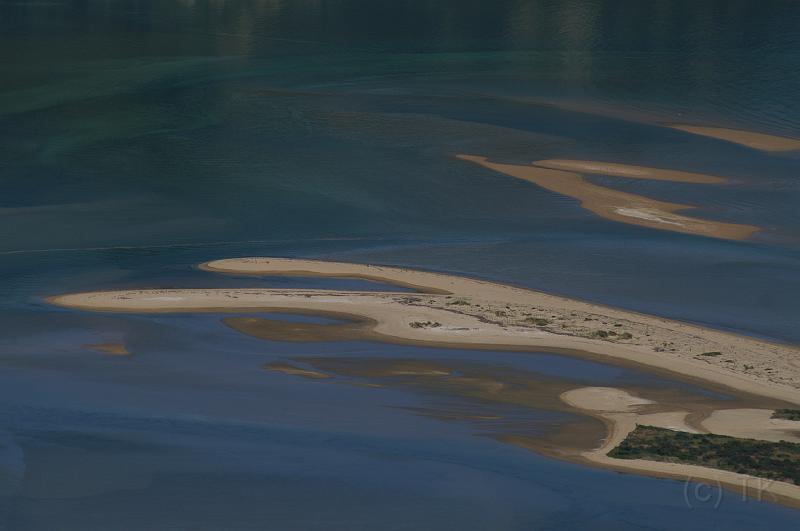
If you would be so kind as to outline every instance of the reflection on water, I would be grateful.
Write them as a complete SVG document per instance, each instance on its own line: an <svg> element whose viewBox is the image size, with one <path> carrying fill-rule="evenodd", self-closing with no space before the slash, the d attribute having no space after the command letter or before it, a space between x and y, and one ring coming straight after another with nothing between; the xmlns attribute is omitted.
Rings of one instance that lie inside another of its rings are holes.
<svg viewBox="0 0 800 531"><path fill-rule="evenodd" d="M121 529L260 529L268 521L283 529L463 528L480 529L682 527L788 528L797 513L776 506L726 499L723 510L685 507L681 484L596 471L546 459L473 433L469 423L445 422L417 413L431 409L421 396L402 388L342 386L258 370L264 364L299 357L401 358L467 360L608 384L658 386L650 377L603 365L523 354L426 350L358 343L269 343L238 334L210 315L132 316L59 311L41 303L46 295L87 289L165 286L284 286L285 279L223 278L198 271L191 265L221 257L257 255L323 257L409 265L470 274L785 340L800 341L797 310L800 282L798 155L793 152L770 153L661 126L664 122L725 127L800 137L800 110L797 105L800 6L776 0L725 3L678 1L302 1L0 1L0 219L0 473L0 529ZM594 184L662 201L697 206L693 216L765 228L756 238L744 242L720 241L612 223L583 210L571 199L457 161L456 153L478 153L512 165L548 159L603 161L716 175L730 180L709 194L679 183L592 176ZM364 283L302 280L302 287L381 288ZM118 357L86 347L121 344L132 354Z"/></svg>

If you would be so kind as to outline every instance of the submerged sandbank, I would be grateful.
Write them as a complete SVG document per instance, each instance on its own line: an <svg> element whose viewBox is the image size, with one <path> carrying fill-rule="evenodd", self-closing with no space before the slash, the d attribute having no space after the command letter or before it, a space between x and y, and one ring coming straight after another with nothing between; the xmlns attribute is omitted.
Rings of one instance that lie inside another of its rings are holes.
<svg viewBox="0 0 800 531"><path fill-rule="evenodd" d="M534 163L530 165L508 164L490 162L486 157L467 155L456 155L459 159L471 162L497 172L530 182L556 193L578 199L582 207L604 218L614 221L658 229L723 239L740 240L748 238L760 229L756 226L715 221L681 215L674 212L693 208L692 206L662 201L590 183L579 173L551 168L556 167L569 167L588 172L600 173L599 169L605 169L604 173L629 177L636 174L637 178L659 180L678 180L684 182L701 182L700 177L684 173L674 179L662 172L670 170L650 169L649 174L636 167L620 165L610 167L605 163L594 163L583 161L544 161L547 167Z"/></svg>

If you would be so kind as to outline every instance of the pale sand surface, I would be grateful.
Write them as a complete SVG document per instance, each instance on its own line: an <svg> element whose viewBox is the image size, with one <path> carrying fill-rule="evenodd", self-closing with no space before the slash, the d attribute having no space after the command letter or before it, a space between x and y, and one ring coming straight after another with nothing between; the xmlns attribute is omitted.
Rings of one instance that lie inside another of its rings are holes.
<svg viewBox="0 0 800 531"><path fill-rule="evenodd" d="M204 264L206 270L236 274L297 274L339 277L376 278L388 283L419 286L437 293L350 292L346 291L286 289L165 289L92 292L57 296L48 299L56 305L90 310L134 312L169 312L281 310L323 314L348 314L369 320L372 338L392 342L487 348L503 347L534 350L561 349L635 363L728 387L743 392L800 404L800 349L794 346L778 344L693 325L552 295L527 289L464 277L393 267L275 258L237 258ZM606 338L597 337L597 330L614 332ZM536 319L547 319L545 326L535 325ZM718 356L701 356L711 351L723 353ZM622 333L630 334L631 338L623 339Z"/></svg>
<svg viewBox="0 0 800 531"><path fill-rule="evenodd" d="M750 438L777 442L782 440L800 443L800 422L784 419L772 419L773 410L765 409L722 409L712 412L710 416L701 422L702 426L712 433L742 438Z"/></svg>
<svg viewBox="0 0 800 531"><path fill-rule="evenodd" d="M591 183L578 173L551 168L555 166L581 166L585 164L574 161L545 161L549 166L545 167L536 163L530 165L508 164L490 162L486 157L467 155L456 155L459 159L471 162L497 172L530 182L556 193L578 199L582 207L604 218L623 223L632 224L658 229L724 239L740 240L748 238L760 229L756 226L715 221L681 215L674 212L692 208L692 206L661 201ZM668 180L663 172L669 170L650 169L650 175L660 175L661 178L645 177L641 170L638 177L656 180ZM684 172L678 180L696 182L698 178ZM606 168L621 174L623 170L617 165L616 169ZM631 167L627 167L629 177L632 173ZM597 172L596 170L579 170Z"/></svg>
<svg viewBox="0 0 800 531"><path fill-rule="evenodd" d="M638 406L654 403L650 400L635 396L622 389L607 387L585 387L567 391L561 395L562 400L569 404L584 410L597 411L607 411L618 412L634 410Z"/></svg>
<svg viewBox="0 0 800 531"><path fill-rule="evenodd" d="M123 343L101 343L99 344L90 344L84 345L86 348L114 356L127 356L131 354Z"/></svg>
<svg viewBox="0 0 800 531"><path fill-rule="evenodd" d="M693 134L710 137L741 145L758 150L769 152L780 152L800 150L800 139L742 130L718 127L681 124L663 124L669 127Z"/></svg>
<svg viewBox="0 0 800 531"><path fill-rule="evenodd" d="M593 173L628 178L663 181L709 184L717 184L725 182L725 178L709 175L675 170L623 164L608 162L561 159L547 159L533 162L535 166L582 173Z"/></svg>
<svg viewBox="0 0 800 531"><path fill-rule="evenodd" d="M641 398L635 397L620 389L591 387L571 390L561 394L561 399L571 406L603 419L609 428L609 434L598 448L582 453L582 457L592 463L622 471L633 471L645 474L678 478L686 478L728 488L738 494L796 506L800 505L800 486L791 483L768 480L748 475L701 466L678 463L671 463L641 459L618 459L606 455L615 448L640 424L694 433L698 432L686 423L687 411L673 411L647 414L636 412L636 408L649 405L641 403ZM719 424L725 430L738 429L742 438L760 438L761 430L748 425L745 418L728 418ZM617 406L618 410L598 409L596 405L598 398L608 407Z"/></svg>

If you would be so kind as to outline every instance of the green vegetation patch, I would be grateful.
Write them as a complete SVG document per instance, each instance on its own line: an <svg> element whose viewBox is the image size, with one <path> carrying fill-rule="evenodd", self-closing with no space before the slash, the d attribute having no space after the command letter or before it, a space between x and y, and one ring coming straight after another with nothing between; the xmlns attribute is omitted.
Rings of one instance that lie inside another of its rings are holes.
<svg viewBox="0 0 800 531"><path fill-rule="evenodd" d="M796 421L800 421L800 410L796 409L777 409L772 414L771 418L776 419L780 419Z"/></svg>
<svg viewBox="0 0 800 531"><path fill-rule="evenodd" d="M696 434L649 426L637 426L619 446L609 452L608 456L620 459L641 459L698 465L792 483L800 486L800 444L787 442L770 442L708 434Z"/></svg>
<svg viewBox="0 0 800 531"><path fill-rule="evenodd" d="M709 352L705 352L700 354L701 356L714 357L722 355L722 353L718 351L713 351Z"/></svg>
<svg viewBox="0 0 800 531"><path fill-rule="evenodd" d="M423 321L416 321L409 323L409 327L417 329L422 328L436 328L441 327L441 323L437 322L427 321L421 322Z"/></svg>

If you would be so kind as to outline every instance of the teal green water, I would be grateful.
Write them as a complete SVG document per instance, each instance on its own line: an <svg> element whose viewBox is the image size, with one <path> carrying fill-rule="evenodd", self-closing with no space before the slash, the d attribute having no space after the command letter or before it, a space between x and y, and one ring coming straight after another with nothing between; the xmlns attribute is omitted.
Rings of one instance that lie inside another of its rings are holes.
<svg viewBox="0 0 800 531"><path fill-rule="evenodd" d="M257 371L263 362L297 355L445 357L454 353L367 345L286 346L239 337L208 316L161 318L85 314L53 310L41 298L62 291L133 286L252 285L254 279L221 279L191 270L194 264L219 257L257 255L317 257L417 266L484 277L784 341L800 342L800 155L772 154L660 127L658 122L687 121L800 137L800 6L784 1L697 2L663 1L198 1L0 1L0 381L0 529L359 529L706 528L713 523L734 528L788 529L798 516L788 509L726 496L721 509L686 506L683 484L607 473L559 463L473 436L469 428L420 419L390 406L411 405L422 399L394 391L375 397L357 389L329 388ZM553 157L600 160L697 171L732 178L724 187L592 177L594 182L660 199L699 206L692 215L765 227L753 240L732 243L603 221L568 199L454 159L456 153L477 153L512 163ZM458 353L482 361L605 382L646 380L646 375L571 360L490 353ZM82 349L81 344L121 339L136 352L131 359L110 360Z"/></svg>

